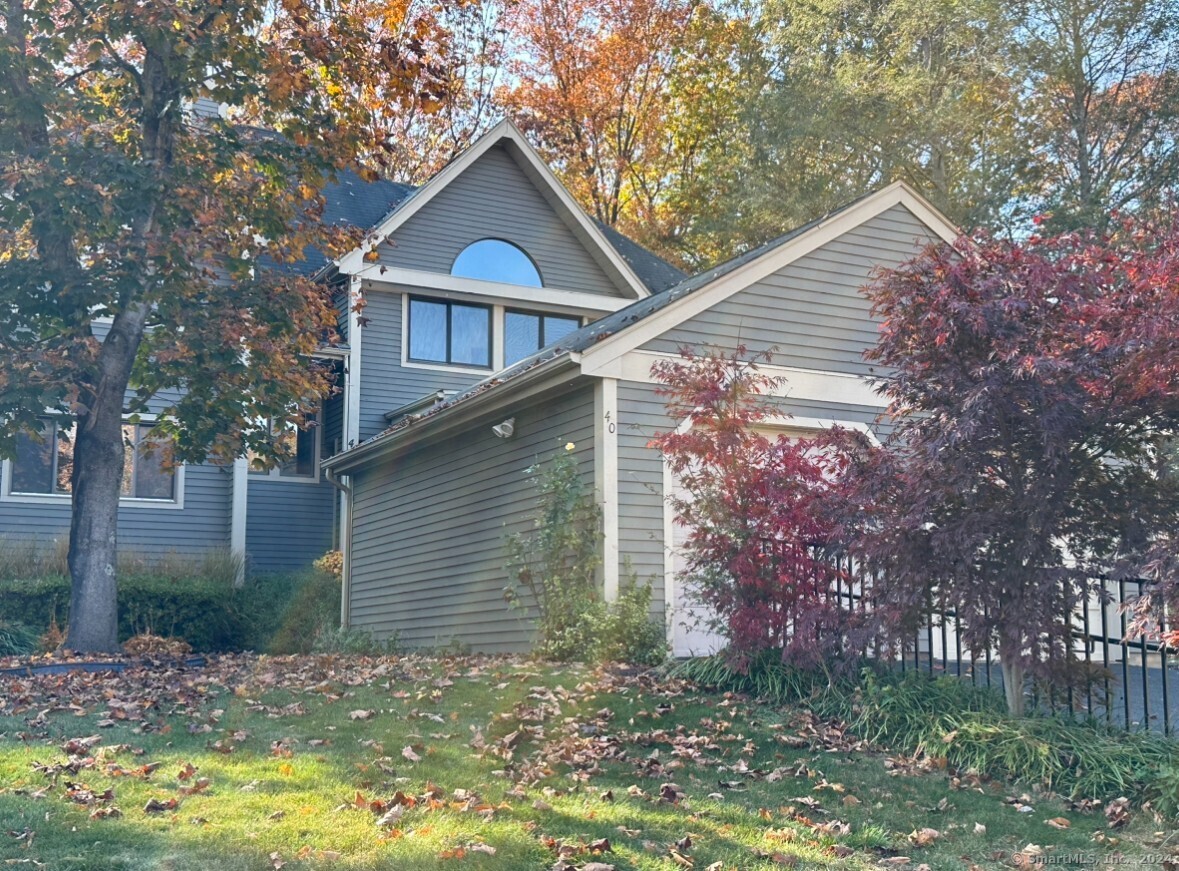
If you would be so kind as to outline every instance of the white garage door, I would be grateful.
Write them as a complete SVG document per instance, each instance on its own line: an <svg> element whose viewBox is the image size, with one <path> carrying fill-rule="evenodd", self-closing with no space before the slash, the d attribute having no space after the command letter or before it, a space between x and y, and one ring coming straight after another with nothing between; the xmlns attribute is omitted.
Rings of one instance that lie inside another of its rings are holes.
<svg viewBox="0 0 1179 871"><path fill-rule="evenodd" d="M710 655L723 649L727 644L725 636L711 629L714 612L702 602L690 583L686 583L681 575L687 565L681 549L691 530L677 523L670 523L670 536L672 544L669 556L671 574L668 578L668 611L671 624L671 643L673 655L679 658ZM811 437L822 425L800 426L795 418L780 426L765 424L757 429L773 439L783 434L790 439ZM681 499L687 495L677 480L670 479L670 492ZM670 517L674 509L665 503L664 509Z"/></svg>

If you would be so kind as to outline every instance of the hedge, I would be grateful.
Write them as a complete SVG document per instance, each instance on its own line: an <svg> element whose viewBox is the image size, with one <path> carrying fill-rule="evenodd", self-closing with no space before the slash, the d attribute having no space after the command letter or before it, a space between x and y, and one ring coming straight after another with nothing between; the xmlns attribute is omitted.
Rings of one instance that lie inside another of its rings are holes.
<svg viewBox="0 0 1179 871"><path fill-rule="evenodd" d="M149 630L155 634L184 639L198 652L219 652L249 650L283 652L293 638L311 640L317 628L310 625L323 612L334 610L338 616L339 583L314 572L295 576L281 575L252 577L242 588L200 578L180 579L145 574L120 576L118 586L119 641ZM69 618L70 581L63 577L48 577L32 580L0 580L0 599L4 604L4 619L28 626L39 633L44 632L54 618L63 629ZM335 595L335 601L330 608L320 604ZM310 598L317 606L308 608ZM298 626L283 626L290 621Z"/></svg>

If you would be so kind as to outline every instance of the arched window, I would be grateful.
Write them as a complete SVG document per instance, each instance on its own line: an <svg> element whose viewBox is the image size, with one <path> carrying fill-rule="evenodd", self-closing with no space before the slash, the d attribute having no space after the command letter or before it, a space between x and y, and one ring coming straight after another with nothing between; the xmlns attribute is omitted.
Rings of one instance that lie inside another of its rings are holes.
<svg viewBox="0 0 1179 871"><path fill-rule="evenodd" d="M468 245L455 259L451 271L454 276L532 287L543 287L542 280L538 269L527 253L516 245L499 239L483 239Z"/></svg>

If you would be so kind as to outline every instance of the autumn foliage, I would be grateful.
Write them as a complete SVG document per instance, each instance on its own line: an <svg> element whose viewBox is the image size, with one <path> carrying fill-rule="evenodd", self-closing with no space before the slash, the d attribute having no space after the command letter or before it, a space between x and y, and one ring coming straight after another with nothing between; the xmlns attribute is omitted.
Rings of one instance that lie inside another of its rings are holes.
<svg viewBox="0 0 1179 871"><path fill-rule="evenodd" d="M1167 452L1179 429L1179 236L1130 227L1114 238L1088 239L1073 235L1032 239L1020 244L981 237L930 250L898 270L883 274L869 292L882 323L879 343L866 357L890 373L883 383L896 426L883 449L854 471L845 535L881 573L874 596L881 632L900 642L931 609L956 613L963 645L970 651L999 650L1011 709L1021 711L1024 673L1050 675L1073 656L1071 617L1093 592L1096 577L1136 577L1150 564L1169 585L1157 548L1174 537L1179 499L1179 484Z"/></svg>
<svg viewBox="0 0 1179 871"><path fill-rule="evenodd" d="M682 359L657 362L654 368L670 416L686 425L658 435L651 442L665 457L682 493L668 497L677 523L687 528L685 577L701 601L715 612L714 628L726 635L736 662L769 650L781 651L784 659L807 666L841 659L851 650L850 612L841 605L834 591L844 579L828 551L834 528L827 510L847 462L847 455L835 445L809 439L794 440L765 429L776 411L767 397L780 383L757 368L769 356L751 357L741 347L731 354L682 352Z"/></svg>

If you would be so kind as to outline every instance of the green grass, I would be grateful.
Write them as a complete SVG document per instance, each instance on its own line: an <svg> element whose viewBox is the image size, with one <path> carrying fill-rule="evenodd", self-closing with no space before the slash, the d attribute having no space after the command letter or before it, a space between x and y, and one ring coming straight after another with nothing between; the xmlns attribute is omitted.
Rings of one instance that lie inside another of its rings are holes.
<svg viewBox="0 0 1179 871"><path fill-rule="evenodd" d="M622 869L682 869L670 852L674 847L699 870L719 861L725 869L817 868L868 869L897 854L934 868L1010 868L1012 853L1032 843L1063 853L1109 854L1112 847L1091 840L1097 830L1122 840L1116 848L1132 858L1155 852L1152 821L1140 812L1128 828L1109 832L1101 814L1072 812L1059 799L1030 795L1031 814L1003 802L1024 790L993 781L953 780L934 763L930 770L868 751L798 712L786 714L739 697L700 692L677 681L627 678L578 666L550 667L514 660L309 657L278 659L238 657L215 660L207 671L0 681L0 862L34 860L55 871L138 869L247 869L386 868L546 869L554 866L558 844L570 845L576 862L601 861ZM392 837L382 835L373 812L356 799L389 801L398 793L442 796L434 808L423 802L405 812ZM53 776L42 766L66 762L65 741L100 734L93 766ZM66 799L67 782L82 783L96 794L110 788L122 816L92 819L91 808ZM99 721L120 710L141 711L143 718L100 728ZM143 806L151 799L180 799L176 810L148 815ZM941 833L931 846L913 846L907 836L925 827ZM664 784L676 783L683 796L673 804L658 797ZM605 837L613 849L595 857L586 846ZM209 778L206 790L181 796L198 778ZM133 772L150 761L160 766L144 778ZM1063 832L1044 823L1055 817L1071 822ZM185 781L177 777L187 763L199 770ZM141 703L137 709L109 705L109 700ZM351 712L372 710L371 719L352 719ZM494 855L470 850L473 844L494 848ZM520 732L509 751L502 739Z"/></svg>

